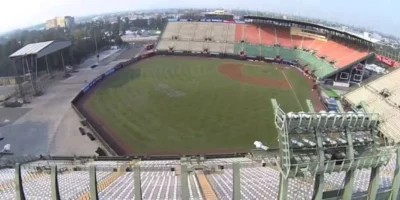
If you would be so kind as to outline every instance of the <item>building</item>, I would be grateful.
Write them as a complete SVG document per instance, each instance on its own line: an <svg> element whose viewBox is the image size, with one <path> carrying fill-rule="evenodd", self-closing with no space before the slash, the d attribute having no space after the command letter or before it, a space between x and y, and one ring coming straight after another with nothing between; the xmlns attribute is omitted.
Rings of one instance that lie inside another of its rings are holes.
<svg viewBox="0 0 400 200"><path fill-rule="evenodd" d="M232 21L234 19L234 15L231 14L223 10L216 10L213 12L209 12L205 14L205 18L207 19L214 20L225 20Z"/></svg>
<svg viewBox="0 0 400 200"><path fill-rule="evenodd" d="M48 29L60 27L65 28L69 28L73 27L74 23L74 17L68 16L64 16L62 17L57 17L53 19L46 21L46 28Z"/></svg>

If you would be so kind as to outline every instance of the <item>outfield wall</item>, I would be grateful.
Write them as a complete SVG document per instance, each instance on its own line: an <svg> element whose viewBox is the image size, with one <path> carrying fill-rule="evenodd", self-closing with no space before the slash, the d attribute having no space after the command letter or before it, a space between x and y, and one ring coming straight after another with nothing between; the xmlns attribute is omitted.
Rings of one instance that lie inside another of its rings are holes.
<svg viewBox="0 0 400 200"><path fill-rule="evenodd" d="M246 60L261 61L269 63L283 64L295 67L301 67L300 65L292 61L262 57L261 56L255 57L251 57L229 54L208 54L200 53L178 52L159 51L157 52L151 51L127 61L119 63L109 70L94 79L85 85L71 103L72 108L75 110L82 120L86 120L88 125L87 126L95 136L112 156L119 155L124 156L128 154L128 150L123 147L113 134L108 132L103 128L102 124L93 117L89 111L84 108L84 102L98 84L116 72L126 67L146 59L155 55L165 56L169 55L178 56L187 56L210 57L225 59ZM230 157L243 156L249 152L231 152L226 154L217 153L213 153L201 155L209 157ZM144 155L134 154L134 156L145 157L153 156L164 158L179 158L185 155L182 154L178 155ZM193 154L198 156L200 154Z"/></svg>

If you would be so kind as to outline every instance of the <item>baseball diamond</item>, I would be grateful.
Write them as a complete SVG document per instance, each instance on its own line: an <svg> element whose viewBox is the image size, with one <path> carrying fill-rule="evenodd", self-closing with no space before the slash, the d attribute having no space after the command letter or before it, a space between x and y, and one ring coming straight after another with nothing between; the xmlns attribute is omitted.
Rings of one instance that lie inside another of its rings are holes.
<svg viewBox="0 0 400 200"><path fill-rule="evenodd" d="M272 98L278 98L286 110L300 111L307 107L305 99L309 99L312 95L309 80L294 68L265 63L249 62L226 59L190 57L176 57L156 56L124 68L99 83L81 102L81 106L106 134L111 136L124 154L184 154L244 152L249 151L254 140L262 140L267 146L277 147L277 142L274 127L272 107L268 100ZM319 104L318 99L315 104Z"/></svg>

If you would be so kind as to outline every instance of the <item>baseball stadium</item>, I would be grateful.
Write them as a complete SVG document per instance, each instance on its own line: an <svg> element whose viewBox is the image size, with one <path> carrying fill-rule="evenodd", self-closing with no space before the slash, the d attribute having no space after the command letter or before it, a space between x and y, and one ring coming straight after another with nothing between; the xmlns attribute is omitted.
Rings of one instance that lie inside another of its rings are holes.
<svg viewBox="0 0 400 200"><path fill-rule="evenodd" d="M82 148L87 145L97 150L88 155L54 153L50 147L46 154L26 151L18 152L18 156L2 157L0 165L0 199L179 199L207 200L220 199L300 200L339 199L399 199L400 179L399 116L398 72L397 63L376 53L378 45L354 34L313 23L259 16L244 16L242 20L228 20L230 15L226 14L223 19L204 19L196 21L189 19L170 20L156 43L147 45L134 55L97 66L93 69L82 70L61 84L72 94L53 100L66 101L79 120L72 129L71 134L46 141L46 145L67 143L73 148ZM366 67L379 62L385 63L388 73L382 76ZM75 144L69 144L70 137L78 138Z"/></svg>

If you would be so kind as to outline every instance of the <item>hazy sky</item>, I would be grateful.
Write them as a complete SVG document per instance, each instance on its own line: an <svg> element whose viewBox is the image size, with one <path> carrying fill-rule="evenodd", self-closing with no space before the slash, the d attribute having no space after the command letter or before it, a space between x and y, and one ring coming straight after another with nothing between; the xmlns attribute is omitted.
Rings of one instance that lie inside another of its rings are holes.
<svg viewBox="0 0 400 200"><path fill-rule="evenodd" d="M0 11L0 33L14 29L42 23L51 18L64 15L79 16L109 12L143 9L160 8L186 8L190 7L197 8L213 7L230 8L236 8L277 12L288 13L305 16L320 18L350 24L357 24L395 35L400 36L400 0L239 0L135 0L2 0Z"/></svg>

